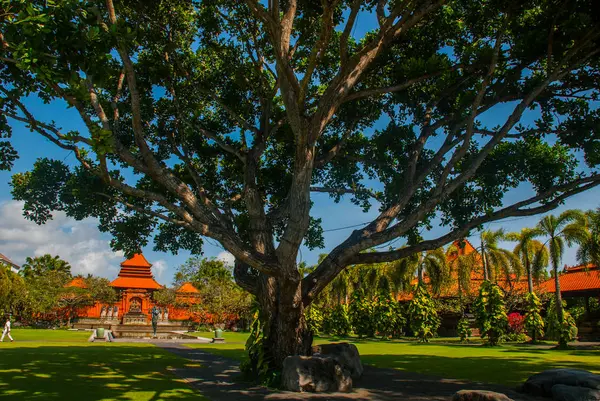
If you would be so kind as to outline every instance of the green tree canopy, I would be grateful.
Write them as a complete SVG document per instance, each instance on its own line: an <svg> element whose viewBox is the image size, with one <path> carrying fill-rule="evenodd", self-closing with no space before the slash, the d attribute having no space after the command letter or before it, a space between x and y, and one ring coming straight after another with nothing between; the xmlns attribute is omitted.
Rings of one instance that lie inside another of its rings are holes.
<svg viewBox="0 0 600 401"><path fill-rule="evenodd" d="M33 257L27 257L25 262L22 266L20 272L24 277L42 276L48 272L55 272L64 276L66 280L71 277L71 267L69 263L63 260L57 255L53 257L51 254L46 254L42 256Z"/></svg>
<svg viewBox="0 0 600 401"><path fill-rule="evenodd" d="M30 171L13 176L13 197L25 201L25 216L41 224L58 209L76 218L98 217L102 231L113 233L113 247L135 253L153 237L156 250L201 252L204 238L214 239L235 256L237 283L258 296L264 322L270 322L273 359L279 365L288 354L308 354L311 345L302 340L303 310L335 276L350 265L391 261L452 242L487 222L548 211L572 195L599 185L600 113L595 104L599 89L599 22L596 1L438 0L407 1L203 0L195 1L1 0L0 41L0 168L8 169L17 157L9 139L15 121L76 157L78 164L70 167L63 160L39 159ZM315 248L324 245L321 220L310 214L315 192L327 193L337 201L346 198L366 211L376 204L378 216L335 246L313 272L302 278L295 264L301 244ZM63 121L49 121L28 105L27 98L34 93L45 103L64 102L81 118L83 129L66 132ZM424 242L418 233L435 220L447 232ZM363 252L405 237L409 246L387 251ZM515 203L504 195L520 186L533 190Z"/></svg>

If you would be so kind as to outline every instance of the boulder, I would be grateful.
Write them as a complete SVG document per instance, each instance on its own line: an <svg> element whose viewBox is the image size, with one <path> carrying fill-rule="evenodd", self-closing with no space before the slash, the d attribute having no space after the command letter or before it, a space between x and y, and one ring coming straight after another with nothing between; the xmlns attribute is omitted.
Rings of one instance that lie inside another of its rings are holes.
<svg viewBox="0 0 600 401"><path fill-rule="evenodd" d="M282 380L282 385L285 390L299 392L348 392L352 391L352 379L348 370L344 369L342 365L336 360L332 358L297 356L289 356L283 361Z"/></svg>
<svg viewBox="0 0 600 401"><path fill-rule="evenodd" d="M553 397L552 389L555 385L560 384L568 386L583 387L596 390L600 390L600 376L585 370L573 369L550 369L534 375L529 378L523 385L521 389L524 393L536 396Z"/></svg>
<svg viewBox="0 0 600 401"><path fill-rule="evenodd" d="M312 347L313 356L321 356L337 360L343 367L349 371L353 380L358 380L362 375L364 370L357 347L353 344L345 343L333 343L318 345Z"/></svg>
<svg viewBox="0 0 600 401"><path fill-rule="evenodd" d="M600 401L600 390L593 389L585 387L570 386L562 384L557 384L552 387L552 396L555 401Z"/></svg>
<svg viewBox="0 0 600 401"><path fill-rule="evenodd" d="M504 394L491 391L481 390L461 390L453 395L452 401L511 401L513 400Z"/></svg>

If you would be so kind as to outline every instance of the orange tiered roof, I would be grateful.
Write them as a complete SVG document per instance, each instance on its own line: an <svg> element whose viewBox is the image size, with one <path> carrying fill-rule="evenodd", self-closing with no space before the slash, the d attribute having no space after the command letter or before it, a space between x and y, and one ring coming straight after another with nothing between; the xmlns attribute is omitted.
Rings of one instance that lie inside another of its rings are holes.
<svg viewBox="0 0 600 401"><path fill-rule="evenodd" d="M184 282L177 291L179 293L199 293L199 290L189 282Z"/></svg>
<svg viewBox="0 0 600 401"><path fill-rule="evenodd" d="M164 287L155 281L151 271L151 265L141 253L133 255L131 258L121 263L121 269L117 278L111 284L112 287L123 288L154 289L160 289Z"/></svg>
<svg viewBox="0 0 600 401"><path fill-rule="evenodd" d="M455 254L447 255L448 264L452 262L459 256L467 255L476 252L476 257L479 263L481 263L480 257L478 252L472 244L466 239L460 241L456 241L452 244L459 250ZM517 292L526 292L528 288L527 277L520 277L518 281L513 274L510 282L502 279L497 281L497 284L506 291ZM477 269L471 272L471 277L469 281L469 286L468 293L474 295L478 294L480 286L483 282L483 264ZM442 289L440 294L435 296L437 298L449 298L458 297L458 284L455 272L452 278L452 283ZM413 292L406 292L398 294L397 301L411 301L413 297ZM429 283L429 277L426 276L422 279L427 286ZM418 283L418 279L414 278L411 283L414 287Z"/></svg>
<svg viewBox="0 0 600 401"><path fill-rule="evenodd" d="M600 267L591 264L589 265L580 265L566 268L566 273L559 275L559 280L561 293L566 293L570 292L577 293L593 291L596 292L600 292ZM551 293L555 293L555 285L554 278L551 278L542 283L540 287Z"/></svg>

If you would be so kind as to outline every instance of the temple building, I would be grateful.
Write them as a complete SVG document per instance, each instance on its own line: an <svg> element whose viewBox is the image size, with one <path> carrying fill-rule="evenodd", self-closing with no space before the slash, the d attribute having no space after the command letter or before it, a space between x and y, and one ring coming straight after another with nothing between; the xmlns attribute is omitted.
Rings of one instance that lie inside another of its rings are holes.
<svg viewBox="0 0 600 401"><path fill-rule="evenodd" d="M159 326L162 332L176 331L188 325L193 319L193 315L188 308L178 307L177 305L188 304L188 305L200 303L199 292L191 283L185 283L176 290L176 300L175 305L162 306L156 305L153 299L153 293L158 290L166 288L155 280L151 270L152 266L142 254L138 253L120 264L120 270L116 279L109 284L117 291L119 298L117 302L109 305L98 302L91 306L78 309L75 328L92 328L103 327L111 329L116 336L131 336L142 333L148 334L151 323L151 310L155 305L160 309L159 320ZM80 277L76 277L66 286L79 287L85 287L85 281Z"/></svg>

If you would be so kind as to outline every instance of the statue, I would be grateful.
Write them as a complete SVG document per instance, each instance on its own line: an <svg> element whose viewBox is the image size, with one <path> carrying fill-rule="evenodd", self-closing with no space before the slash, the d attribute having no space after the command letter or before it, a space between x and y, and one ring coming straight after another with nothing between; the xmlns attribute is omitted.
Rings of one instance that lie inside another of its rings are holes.
<svg viewBox="0 0 600 401"><path fill-rule="evenodd" d="M107 311L106 318L108 319L112 319L113 311L111 306L108 306Z"/></svg>
<svg viewBox="0 0 600 401"><path fill-rule="evenodd" d="M163 317L164 321L168 321L169 319L169 314L168 307L167 309L165 306L164 311Z"/></svg>
<svg viewBox="0 0 600 401"><path fill-rule="evenodd" d="M113 319L118 319L118 306L114 306L113 311Z"/></svg>
<svg viewBox="0 0 600 401"><path fill-rule="evenodd" d="M160 312L160 308L158 308L155 306L154 305L151 311L151 317L153 332L154 337L156 337L157 328Z"/></svg>
<svg viewBox="0 0 600 401"><path fill-rule="evenodd" d="M102 319L106 318L106 306L102 306L100 316L101 320Z"/></svg>

